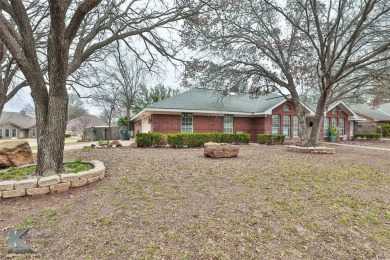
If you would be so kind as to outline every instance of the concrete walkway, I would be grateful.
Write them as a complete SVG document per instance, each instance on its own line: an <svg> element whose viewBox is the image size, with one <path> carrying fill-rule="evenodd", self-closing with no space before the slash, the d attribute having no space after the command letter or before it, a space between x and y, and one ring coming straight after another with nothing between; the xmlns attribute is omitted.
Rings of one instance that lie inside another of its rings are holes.
<svg viewBox="0 0 390 260"><path fill-rule="evenodd" d="M324 142L322 142L323 144L339 146L343 146L359 148L374 150L377 150L386 151L390 152L390 148L375 147L365 146L354 145L338 143Z"/></svg>

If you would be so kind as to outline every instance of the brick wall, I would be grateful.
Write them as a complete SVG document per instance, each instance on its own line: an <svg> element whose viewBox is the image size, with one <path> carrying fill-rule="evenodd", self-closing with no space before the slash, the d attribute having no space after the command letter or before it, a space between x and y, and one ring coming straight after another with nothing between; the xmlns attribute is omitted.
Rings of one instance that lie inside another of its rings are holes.
<svg viewBox="0 0 390 260"><path fill-rule="evenodd" d="M165 133L180 133L181 131L181 115L169 115L156 114L152 115L152 132Z"/></svg>
<svg viewBox="0 0 390 260"><path fill-rule="evenodd" d="M194 132L223 132L223 124L224 116L207 116L193 115ZM235 122L233 120L233 126Z"/></svg>

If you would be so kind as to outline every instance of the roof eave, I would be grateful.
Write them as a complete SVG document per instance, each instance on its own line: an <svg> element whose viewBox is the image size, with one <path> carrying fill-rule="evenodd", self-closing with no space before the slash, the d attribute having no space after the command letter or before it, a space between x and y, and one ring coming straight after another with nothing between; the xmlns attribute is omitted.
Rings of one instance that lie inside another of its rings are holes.
<svg viewBox="0 0 390 260"><path fill-rule="evenodd" d="M269 115L272 113L259 112L261 113L247 112L243 112L225 111L221 111L203 110L199 110L179 109L171 109L151 108L145 108L130 120L131 121L135 121L141 119L143 114L147 113L148 112L152 113L155 112L159 112L180 113L190 113L211 114L220 114L218 115L230 114L240 116L264 116Z"/></svg>

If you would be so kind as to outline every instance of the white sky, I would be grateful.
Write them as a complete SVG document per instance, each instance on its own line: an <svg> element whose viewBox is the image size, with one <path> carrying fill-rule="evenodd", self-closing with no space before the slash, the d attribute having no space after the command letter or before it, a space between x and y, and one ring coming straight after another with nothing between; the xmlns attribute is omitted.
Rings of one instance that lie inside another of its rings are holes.
<svg viewBox="0 0 390 260"><path fill-rule="evenodd" d="M28 104L33 104L32 98L30 94L30 90L27 86L17 93L10 101L5 104L3 111L12 112L18 112L23 109L24 106ZM162 75L160 79L151 79L148 85L152 87L158 83L162 83L167 86L174 88L180 88L180 74L170 63L166 63L166 75ZM89 111L89 113L94 115L99 116L100 112L98 108L92 106L84 101L86 107Z"/></svg>

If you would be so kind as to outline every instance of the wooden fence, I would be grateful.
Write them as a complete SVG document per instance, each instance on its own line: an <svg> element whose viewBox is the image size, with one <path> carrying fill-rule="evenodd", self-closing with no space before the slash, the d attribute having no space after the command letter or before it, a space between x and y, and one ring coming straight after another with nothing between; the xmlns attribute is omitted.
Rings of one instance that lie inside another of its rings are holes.
<svg viewBox="0 0 390 260"><path fill-rule="evenodd" d="M110 127L112 128L106 127L95 127L91 128L85 128L83 134L83 140L91 140L95 141L102 140L106 140L108 135L110 140L119 140L120 136L119 127Z"/></svg>

